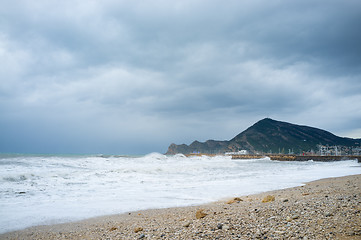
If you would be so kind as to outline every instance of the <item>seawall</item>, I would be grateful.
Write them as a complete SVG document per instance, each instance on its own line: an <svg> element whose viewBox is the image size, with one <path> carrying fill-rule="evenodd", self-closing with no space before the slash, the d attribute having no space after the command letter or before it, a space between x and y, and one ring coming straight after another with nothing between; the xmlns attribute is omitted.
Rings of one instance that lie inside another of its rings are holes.
<svg viewBox="0 0 361 240"><path fill-rule="evenodd" d="M361 160L361 156L331 156L311 155L307 156L299 155L232 155L232 159L257 159L265 157L269 157L271 160L286 161L309 161L309 160L325 162L336 161L349 160L353 160L357 159L359 163Z"/></svg>

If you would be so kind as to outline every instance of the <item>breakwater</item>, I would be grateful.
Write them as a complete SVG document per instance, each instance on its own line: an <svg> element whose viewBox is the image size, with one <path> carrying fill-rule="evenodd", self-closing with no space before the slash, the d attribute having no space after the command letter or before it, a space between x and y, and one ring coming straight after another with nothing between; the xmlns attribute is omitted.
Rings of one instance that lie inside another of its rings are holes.
<svg viewBox="0 0 361 240"><path fill-rule="evenodd" d="M274 155L268 154L270 155L232 155L232 159L257 159L265 157L269 157L271 160L284 161L309 161L309 160L325 162L335 161L352 160L358 160L359 163L361 159L361 156L331 156L311 155L284 155L280 154Z"/></svg>
<svg viewBox="0 0 361 240"><path fill-rule="evenodd" d="M352 155L336 156L311 155L303 155L281 154L267 154L263 155L257 154L241 154L237 155L231 155L233 159L237 160L238 159L260 159L265 157L269 157L271 160L284 161L311 161L309 160L324 162L340 161L347 160L356 160L361 163L361 156ZM193 153L189 154L184 155L188 157L195 156L206 156L213 157L219 155L224 155L222 154L217 154L197 153Z"/></svg>

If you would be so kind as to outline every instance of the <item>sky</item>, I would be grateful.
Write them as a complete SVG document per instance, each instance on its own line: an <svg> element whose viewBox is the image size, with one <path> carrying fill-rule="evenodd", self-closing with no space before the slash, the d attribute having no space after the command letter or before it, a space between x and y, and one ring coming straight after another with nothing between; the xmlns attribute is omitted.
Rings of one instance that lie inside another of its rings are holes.
<svg viewBox="0 0 361 240"><path fill-rule="evenodd" d="M195 140L204 141L209 139L228 140L260 120L267 117L277 120L321 128L343 137L361 138L361 0L322 1L298 0L261 1L257 0L230 1L194 0L155 1L89 0L56 1L48 0L3 0L0 9L0 152L27 153L73 153L144 154L152 152L165 153L170 143L189 144Z"/></svg>

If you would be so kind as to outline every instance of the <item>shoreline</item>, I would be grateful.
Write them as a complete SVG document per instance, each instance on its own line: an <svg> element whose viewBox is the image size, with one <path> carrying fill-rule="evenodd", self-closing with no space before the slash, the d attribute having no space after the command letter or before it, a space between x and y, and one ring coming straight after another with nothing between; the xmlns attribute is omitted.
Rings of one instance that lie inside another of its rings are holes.
<svg viewBox="0 0 361 240"><path fill-rule="evenodd" d="M140 239L251 239L255 238L280 239L298 238L309 239L359 239L361 235L361 174L342 177L322 179L306 183L302 186L277 190L246 196L237 196L233 198L196 206L143 210L129 213L97 217L75 222L51 225L36 226L16 231L0 234L0 239ZM267 196L271 196L266 202L262 202Z"/></svg>

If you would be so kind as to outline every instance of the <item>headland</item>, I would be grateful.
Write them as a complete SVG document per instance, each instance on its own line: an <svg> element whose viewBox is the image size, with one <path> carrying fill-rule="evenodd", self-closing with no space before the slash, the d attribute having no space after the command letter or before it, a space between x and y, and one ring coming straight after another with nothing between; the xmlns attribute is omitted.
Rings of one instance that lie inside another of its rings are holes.
<svg viewBox="0 0 361 240"><path fill-rule="evenodd" d="M246 152L252 155L275 155L276 152L279 155L357 155L361 155L361 138L357 139L336 136L330 132L317 128L278 121L268 118L257 122L245 130L229 140L208 140L204 142L195 141L188 145L184 144L177 145L173 143L169 146L166 154L170 155L179 153L186 154L198 153L209 154L224 154L232 152Z"/></svg>

